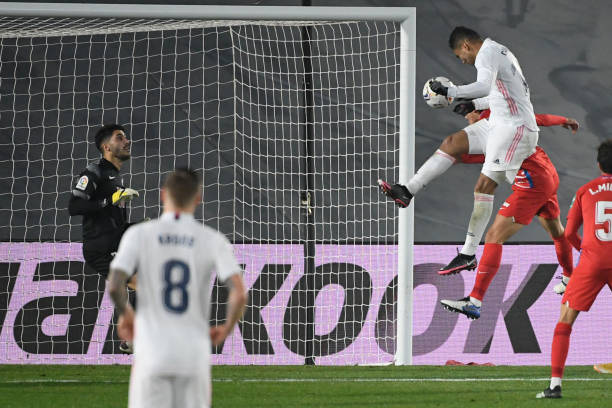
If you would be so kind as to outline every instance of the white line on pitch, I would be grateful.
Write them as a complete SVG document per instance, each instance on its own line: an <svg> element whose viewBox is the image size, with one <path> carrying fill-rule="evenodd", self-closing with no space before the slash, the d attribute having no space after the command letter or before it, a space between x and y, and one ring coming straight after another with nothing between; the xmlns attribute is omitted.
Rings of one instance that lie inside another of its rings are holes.
<svg viewBox="0 0 612 408"><path fill-rule="evenodd" d="M545 377L537 378L315 378L274 378L252 379L215 378L212 382L232 382L255 383L319 383L326 382L343 383L398 382L490 382L521 381L527 382L538 381L547 381L551 378ZM91 380L69 379L26 379L22 380L14 380L0 381L0 384L20 384L53 383L90 384L94 383L109 384L125 384L129 382L128 380ZM563 381L612 381L612 377L607 378L564 378Z"/></svg>

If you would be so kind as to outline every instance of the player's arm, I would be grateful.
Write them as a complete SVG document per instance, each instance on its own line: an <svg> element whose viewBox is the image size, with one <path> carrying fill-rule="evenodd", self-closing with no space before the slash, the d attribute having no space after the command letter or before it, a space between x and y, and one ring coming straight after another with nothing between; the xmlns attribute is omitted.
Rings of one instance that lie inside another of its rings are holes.
<svg viewBox="0 0 612 408"><path fill-rule="evenodd" d="M551 126L561 126L567 129L570 129L575 134L579 128L579 124L576 120L571 118L567 118L563 116L547 114L535 114L537 125L546 127Z"/></svg>
<svg viewBox="0 0 612 408"><path fill-rule="evenodd" d="M89 215L97 213L103 209L107 205L107 200L94 200L93 196L97 188L98 182L98 178L96 174L86 169L79 177L73 188L68 206L68 211L71 216L82 215Z"/></svg>
<svg viewBox="0 0 612 408"><path fill-rule="evenodd" d="M448 87L447 96L457 98L475 99L487 97L490 92L497 74L498 68L498 58L495 54L487 53L492 55L483 55L476 64L477 72L477 81L470 84L460 86ZM431 87L432 90L436 91Z"/></svg>
<svg viewBox="0 0 612 408"><path fill-rule="evenodd" d="M578 231L583 222L582 211L580 200L580 196L577 194L573 200L569 211L566 225L564 234L570 243L576 250L580 251L581 247L581 238Z"/></svg>
<svg viewBox="0 0 612 408"><path fill-rule="evenodd" d="M246 291L242 277L238 274L234 274L225 282L230 288L229 298L226 321L222 326L218 326L211 328L210 334L213 345L219 345L230 333L235 325L242 316L246 307L247 299Z"/></svg>
<svg viewBox="0 0 612 408"><path fill-rule="evenodd" d="M118 333L120 337L125 340L132 340L133 336L134 312L128 302L127 283L133 276L138 267L139 251L140 246L139 239L139 231L138 226L127 230L120 242L118 250L110 266L110 271L107 284L109 294L114 304L119 317L118 326Z"/></svg>
<svg viewBox="0 0 612 408"><path fill-rule="evenodd" d="M229 302L225 324L219 326L211 327L210 331L210 335L213 345L218 345L227 337L243 314L247 301L246 289L242 278L241 269L233 253L231 245L228 240L222 237L216 250L216 256L215 260L218 279L230 287Z"/></svg>

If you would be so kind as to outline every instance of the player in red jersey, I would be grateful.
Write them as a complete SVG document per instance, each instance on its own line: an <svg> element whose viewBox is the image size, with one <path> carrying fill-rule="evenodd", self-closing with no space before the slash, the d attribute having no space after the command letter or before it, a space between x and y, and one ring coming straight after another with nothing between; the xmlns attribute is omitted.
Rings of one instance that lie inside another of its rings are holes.
<svg viewBox="0 0 612 408"><path fill-rule="evenodd" d="M568 283L573 269L573 256L571 246L564 236L564 229L559 216L559 211L555 209L554 211L544 211L538 214L538 220L551 237L555 246L558 261L563 270L561 280L553 289L556 294L563 294ZM474 255L465 254L466 244L462 250L446 267L440 269L439 274L452 274L467 269L474 269L476 265L476 260ZM578 122L573 119L557 115L543 114L536 114L537 126L561 126L576 132L578 128ZM523 189L536 187L534 191L543 190L538 186L533 186L530 179L531 172L522 167L518 172L515 180L517 187ZM470 125L489 117L490 110L479 111L473 111L465 115ZM465 154L461 156L462 163L484 163L484 154ZM524 162L527 167L534 165L529 163L530 157ZM466 267L471 262L474 267ZM555 205L551 203L552 209ZM477 237L479 241L481 237Z"/></svg>
<svg viewBox="0 0 612 408"><path fill-rule="evenodd" d="M446 309L453 312L461 313L472 319L479 318L483 298L490 284L500 267L503 243L525 226L537 215L545 228L557 242L565 232L559 218L560 212L557 196L559 181L556 169L544 151L538 146L535 153L524 160L512 186L513 192L505 201L499 211L492 226L487 231L482 259L478 267L475 284L469 296L458 300L442 300L441 305ZM566 268L571 274L572 260L571 248L567 248L562 254L570 259L564 259L557 253L561 263L567 263Z"/></svg>
<svg viewBox="0 0 612 408"><path fill-rule="evenodd" d="M588 311L600 291L607 284L612 291L612 138L602 143L598 149L597 161L602 175L581 187L577 192L569 212L567 226L565 233L572 246L581 251L580 259L562 300L560 317L554 331L551 358L551 382L549 388L537 394L536 398L561 398L561 381L569 348L569 340L573 325L580 311ZM583 224L583 239L578 234L578 230Z"/></svg>

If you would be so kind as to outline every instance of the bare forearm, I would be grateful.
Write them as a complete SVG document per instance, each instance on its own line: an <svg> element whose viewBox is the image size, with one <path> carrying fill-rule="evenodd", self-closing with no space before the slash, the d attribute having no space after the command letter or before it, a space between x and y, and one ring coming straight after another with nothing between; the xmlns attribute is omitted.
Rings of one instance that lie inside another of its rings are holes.
<svg viewBox="0 0 612 408"><path fill-rule="evenodd" d="M125 311L126 306L128 299L128 295L126 283L127 283L127 275L122 271L114 269L110 272L108 280L109 293L117 311L118 315L122 315Z"/></svg>
<svg viewBox="0 0 612 408"><path fill-rule="evenodd" d="M245 287L242 278L238 275L234 275L228 280L228 284L231 288L229 298L229 304L227 314L226 322L225 324L229 332L242 316L247 302L247 297Z"/></svg>

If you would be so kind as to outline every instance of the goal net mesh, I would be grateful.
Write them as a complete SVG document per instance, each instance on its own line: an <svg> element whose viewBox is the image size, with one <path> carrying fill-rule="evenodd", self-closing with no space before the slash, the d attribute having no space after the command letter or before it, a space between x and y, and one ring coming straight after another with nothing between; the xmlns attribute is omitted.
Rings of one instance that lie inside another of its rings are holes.
<svg viewBox="0 0 612 408"><path fill-rule="evenodd" d="M131 357L119 354L112 309L103 280L84 264L81 252L81 217L69 217L66 207L77 176L90 163L100 159L92 137L103 123L123 124L132 143L132 155L120 171L125 185L139 191L141 196L130 204L129 216L131 223L160 215L159 188L165 175L178 166L190 166L203 174L203 202L195 217L230 237L249 286L249 304L244 318L226 343L212 351L215 364L300 364L313 357L318 365L391 362L395 349L395 277L397 273L397 211L378 195L376 179L398 179L399 135L399 25L387 22L291 22L28 18L1 17L0 22L0 363L128 363ZM211 325L224 321L227 289L213 281Z"/></svg>

